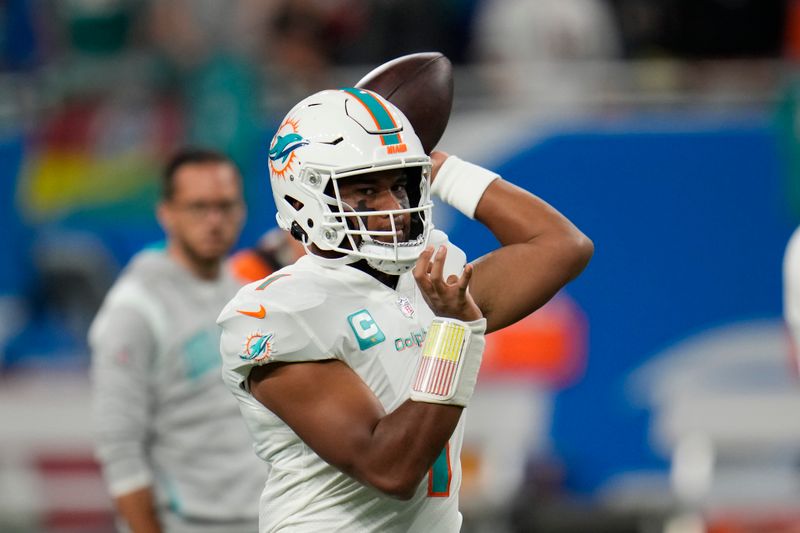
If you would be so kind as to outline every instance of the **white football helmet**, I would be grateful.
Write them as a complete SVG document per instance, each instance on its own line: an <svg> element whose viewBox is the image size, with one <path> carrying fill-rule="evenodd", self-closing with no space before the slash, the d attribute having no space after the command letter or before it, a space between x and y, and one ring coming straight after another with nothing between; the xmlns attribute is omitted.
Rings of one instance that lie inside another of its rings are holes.
<svg viewBox="0 0 800 533"><path fill-rule="evenodd" d="M271 142L269 152L270 181L277 209L276 217L280 227L289 231L307 247L312 242L321 250L340 252L347 264L366 258L371 267L388 274L400 274L411 269L426 245L432 228L430 190L431 163L408 120L399 109L378 94L362 89L349 88L319 92L301 101L288 113ZM357 175L397 168L408 169L407 191L410 203L409 209L360 212L342 201L336 181ZM409 241L400 242L395 231L395 215L409 213L412 221ZM368 231L364 221L371 216L388 217L391 223L390 231ZM387 236L393 236L392 242L384 242Z"/></svg>

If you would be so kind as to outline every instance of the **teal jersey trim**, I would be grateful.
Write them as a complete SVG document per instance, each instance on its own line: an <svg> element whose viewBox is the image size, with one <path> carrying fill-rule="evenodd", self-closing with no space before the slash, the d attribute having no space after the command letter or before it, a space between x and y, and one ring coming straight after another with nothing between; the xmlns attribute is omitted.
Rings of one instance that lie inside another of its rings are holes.
<svg viewBox="0 0 800 533"><path fill-rule="evenodd" d="M438 497L445 497L449 496L449 492L451 479L451 474L448 455L449 451L449 445L446 445L437 457L432 466L429 473L429 496Z"/></svg>

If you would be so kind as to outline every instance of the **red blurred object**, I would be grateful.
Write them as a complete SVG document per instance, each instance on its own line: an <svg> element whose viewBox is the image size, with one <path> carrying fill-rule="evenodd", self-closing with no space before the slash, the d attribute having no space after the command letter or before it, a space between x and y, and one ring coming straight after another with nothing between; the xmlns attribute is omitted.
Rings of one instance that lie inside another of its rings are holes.
<svg viewBox="0 0 800 533"><path fill-rule="evenodd" d="M574 383L582 374L585 367L588 341L587 322L583 313L576 303L563 292L531 315L512 325L487 336L486 349L481 369L481 379L498 379L510 378L537 381L560 387Z"/></svg>

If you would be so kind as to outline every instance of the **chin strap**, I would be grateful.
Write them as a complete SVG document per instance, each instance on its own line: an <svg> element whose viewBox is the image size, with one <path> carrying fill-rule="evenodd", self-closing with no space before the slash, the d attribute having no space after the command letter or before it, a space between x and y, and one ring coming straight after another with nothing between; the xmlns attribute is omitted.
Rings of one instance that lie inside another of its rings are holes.
<svg viewBox="0 0 800 533"><path fill-rule="evenodd" d="M371 267L381 272L392 275L401 275L411 270L427 244L427 238L420 239L418 243L407 246L400 245L384 244L370 240L362 242L359 248L359 252L363 254L363 257Z"/></svg>

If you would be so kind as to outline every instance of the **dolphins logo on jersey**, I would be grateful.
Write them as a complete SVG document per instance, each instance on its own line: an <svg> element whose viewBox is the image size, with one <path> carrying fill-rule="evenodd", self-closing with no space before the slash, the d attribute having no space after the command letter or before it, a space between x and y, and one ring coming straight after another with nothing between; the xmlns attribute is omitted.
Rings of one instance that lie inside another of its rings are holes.
<svg viewBox="0 0 800 533"><path fill-rule="evenodd" d="M286 173L292 171L292 165L296 157L295 150L310 143L298 133L298 123L294 120L289 118L281 125L272 141L269 151L269 162L270 168L273 174L278 177L284 177Z"/></svg>
<svg viewBox="0 0 800 533"><path fill-rule="evenodd" d="M249 334L245 343L243 353L239 354L241 359L259 362L269 358L273 351L273 345L272 340L275 334L271 333L266 334L259 332Z"/></svg>

